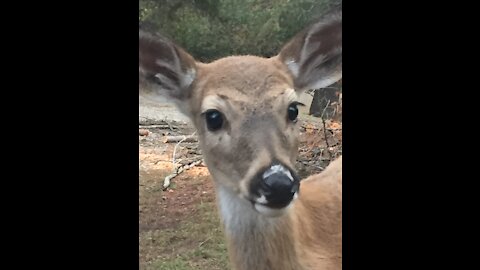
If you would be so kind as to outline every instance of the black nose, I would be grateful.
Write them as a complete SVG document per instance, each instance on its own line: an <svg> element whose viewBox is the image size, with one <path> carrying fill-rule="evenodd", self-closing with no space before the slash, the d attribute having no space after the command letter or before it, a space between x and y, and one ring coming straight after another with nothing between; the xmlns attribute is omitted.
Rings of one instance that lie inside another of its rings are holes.
<svg viewBox="0 0 480 270"><path fill-rule="evenodd" d="M267 202L266 205L273 208L282 208L288 205L292 200L299 187L299 181L292 179L286 174L281 172L277 172L272 174L265 178L263 180L260 186L261 192L265 197Z"/></svg>

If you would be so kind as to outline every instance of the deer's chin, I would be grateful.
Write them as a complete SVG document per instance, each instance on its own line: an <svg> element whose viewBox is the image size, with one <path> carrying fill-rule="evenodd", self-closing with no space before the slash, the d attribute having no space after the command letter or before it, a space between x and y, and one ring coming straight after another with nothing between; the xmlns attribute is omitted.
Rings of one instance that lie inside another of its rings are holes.
<svg viewBox="0 0 480 270"><path fill-rule="evenodd" d="M279 208L273 208L263 204L258 203L254 203L254 209L259 213L267 217L279 217L285 214L292 205L293 204L291 201L291 203L286 206L287 207Z"/></svg>

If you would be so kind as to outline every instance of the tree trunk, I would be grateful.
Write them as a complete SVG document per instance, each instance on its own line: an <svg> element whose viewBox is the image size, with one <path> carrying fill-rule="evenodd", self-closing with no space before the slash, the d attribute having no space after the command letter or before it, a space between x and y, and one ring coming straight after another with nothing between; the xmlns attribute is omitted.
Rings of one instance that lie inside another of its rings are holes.
<svg viewBox="0 0 480 270"><path fill-rule="evenodd" d="M337 83L325 88L315 90L314 95L310 109L309 114L318 117L322 116L326 119L338 118L339 115L341 115L341 98L340 100L341 92L341 83Z"/></svg>

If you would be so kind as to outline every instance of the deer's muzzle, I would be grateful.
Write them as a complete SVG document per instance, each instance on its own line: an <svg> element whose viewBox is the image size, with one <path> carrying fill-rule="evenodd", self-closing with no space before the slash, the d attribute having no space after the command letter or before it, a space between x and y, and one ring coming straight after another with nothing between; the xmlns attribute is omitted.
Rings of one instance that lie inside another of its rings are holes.
<svg viewBox="0 0 480 270"><path fill-rule="evenodd" d="M252 201L254 204L258 204L273 209L282 209L289 205L294 198L298 191L300 182L293 171L289 169L285 166L277 163L278 164L273 164L266 168L260 171L252 181L250 187L250 192L254 197Z"/></svg>

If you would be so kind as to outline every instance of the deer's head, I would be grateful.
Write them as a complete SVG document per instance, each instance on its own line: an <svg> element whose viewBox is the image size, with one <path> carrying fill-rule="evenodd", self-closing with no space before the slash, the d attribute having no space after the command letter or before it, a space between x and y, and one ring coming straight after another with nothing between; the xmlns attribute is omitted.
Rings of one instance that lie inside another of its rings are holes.
<svg viewBox="0 0 480 270"><path fill-rule="evenodd" d="M300 182L295 172L294 167L298 149L298 129L297 119L299 102L298 98L301 91L325 87L341 79L342 55L342 24L340 12L312 25L298 34L282 48L278 55L270 58L251 56L234 56L223 58L208 64L198 62L183 49L164 38L140 31L139 38L139 72L141 88L149 96L165 95L171 98L182 112L188 116L196 127L205 160L216 184L247 201L259 212L266 215L276 215L282 212L297 195Z"/></svg>

